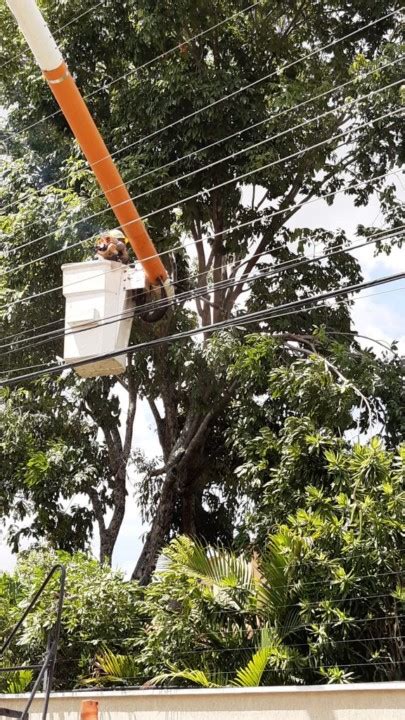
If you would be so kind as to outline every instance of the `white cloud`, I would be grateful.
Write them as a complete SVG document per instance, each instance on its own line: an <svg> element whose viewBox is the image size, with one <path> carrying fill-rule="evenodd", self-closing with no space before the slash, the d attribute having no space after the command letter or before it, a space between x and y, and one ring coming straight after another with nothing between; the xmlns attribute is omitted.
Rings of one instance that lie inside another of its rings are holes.
<svg viewBox="0 0 405 720"><path fill-rule="evenodd" d="M367 280L381 275L405 272L405 249L394 246L390 254L380 253L376 255L372 247L365 247L352 253L358 259L361 264L364 277Z"/></svg>
<svg viewBox="0 0 405 720"><path fill-rule="evenodd" d="M403 320L405 305L404 299L405 293L405 285L403 282L395 288L396 292L391 292L392 288L387 293L383 292L372 297L360 298L356 301L352 311L353 322L354 326L359 333L382 342L389 345L395 340L398 341L400 354L405 354L405 338ZM359 339L364 346L370 346L369 340ZM379 350L376 345L374 350ZM398 298L399 295L403 296Z"/></svg>
<svg viewBox="0 0 405 720"><path fill-rule="evenodd" d="M0 544L0 572L6 572L11 571L15 567L17 556L13 554L8 546L2 541Z"/></svg>

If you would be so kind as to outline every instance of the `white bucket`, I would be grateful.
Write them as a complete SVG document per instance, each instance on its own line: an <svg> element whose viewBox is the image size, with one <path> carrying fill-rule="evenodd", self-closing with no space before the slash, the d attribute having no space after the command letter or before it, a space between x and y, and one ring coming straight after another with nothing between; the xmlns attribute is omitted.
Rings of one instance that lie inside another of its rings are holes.
<svg viewBox="0 0 405 720"><path fill-rule="evenodd" d="M120 263L100 260L68 264L62 266L63 278L63 294L66 299L64 357L66 363L76 362L99 355L122 350L122 353L108 359L98 360L75 368L80 377L92 377L121 374L126 370L126 356L125 351L128 346L132 324L133 311L131 294L125 287L143 286L143 273ZM130 276L132 283L128 282Z"/></svg>

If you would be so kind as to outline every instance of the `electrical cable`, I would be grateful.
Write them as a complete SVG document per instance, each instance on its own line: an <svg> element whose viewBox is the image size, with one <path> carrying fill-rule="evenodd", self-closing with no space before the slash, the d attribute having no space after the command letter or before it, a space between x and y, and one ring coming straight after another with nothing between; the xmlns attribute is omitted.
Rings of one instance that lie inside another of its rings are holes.
<svg viewBox="0 0 405 720"><path fill-rule="evenodd" d="M405 271L326 292L280 305L268 309L249 313L222 321L212 323L203 327L195 328L154 339L109 352L96 355L73 362L49 367L44 370L40 370L24 375L0 381L0 387L9 386L49 374L59 374L66 370L93 363L97 360L104 360L124 354L132 354L145 349L188 338L197 335L237 326L241 327L245 325L263 321L278 317L277 312L287 309L298 310L309 303L314 303L336 298L342 295L346 295L366 289L401 280L405 278Z"/></svg>
<svg viewBox="0 0 405 720"><path fill-rule="evenodd" d="M377 668L383 666L385 667L390 666L405 665L405 660L398 660L394 659L389 661L383 660L379 660L375 658L370 658L367 662L323 664L325 663L312 664L299 668L299 671L313 671L319 669L335 669L365 667ZM167 690L181 689L185 690L185 686L175 686L169 685L154 686L155 689L160 688ZM218 676L229 678L236 668L232 670L226 671L215 671L215 676L220 677ZM125 676L120 675L120 680L139 680L139 676ZM258 647L256 648L250 648L251 651L261 649ZM285 643L285 648L289 647L288 643ZM228 687L227 685L223 685L222 688ZM290 687L296 687L296 685L291 685ZM195 684L192 688L196 689ZM298 685L298 687L302 687L302 685ZM127 691L130 688L126 687ZM146 692L151 691L147 689Z"/></svg>
<svg viewBox="0 0 405 720"><path fill-rule="evenodd" d="M319 48L310 52L294 61L288 63L266 75L214 101L170 123L165 126L154 131L136 141L136 144L149 140L165 130L170 129L212 107L241 93L274 76L278 76L284 71L294 66L299 63L312 57L357 34L402 11L403 7L401 7L349 33L341 38L336 39ZM122 79L127 77L141 68L137 68L125 74L103 86L98 90L91 94L84 97L86 99L109 87L114 83ZM62 110L58 110L52 114L41 119L28 126L15 135L22 134L35 127L48 119L60 114ZM102 158L97 162L101 162L106 158Z"/></svg>
<svg viewBox="0 0 405 720"><path fill-rule="evenodd" d="M228 160L233 160L243 154L297 130L303 128L312 123L338 112L339 108L332 108L302 122L294 126L290 127L239 150L233 152L228 155L186 173L141 193L131 198L132 200L136 200L152 194L200 173L208 170ZM26 247L36 243L66 229L72 228L93 218L106 213L113 209L126 203L128 201L123 201L117 205L109 206L103 210L86 217L60 227L57 231L52 231L10 249L9 253L12 254ZM345 104L344 110L384 91L392 88L403 83L404 78L400 79L352 100ZM25 233L39 221L35 220L23 227ZM165 165L167 166L176 163L188 157L185 156ZM14 238L14 233L9 234L4 234L3 237L10 238ZM91 200L88 200L80 206L85 207ZM122 183L111 190L113 190L125 184ZM125 185L133 183L130 179ZM157 171L151 170L147 175ZM195 154L189 152L189 156ZM102 193L96 196L101 197Z"/></svg>
<svg viewBox="0 0 405 720"><path fill-rule="evenodd" d="M324 199L332 197L340 193L355 189L365 184L371 184L398 172L393 171L381 175L369 180L363 181L343 187L338 190L329 192L301 203L297 203L288 207L273 211L270 213L264 213L257 218L232 226L211 234L201 239L202 243L228 233L239 230L245 227L251 226L262 220L268 220L274 217L287 212L288 210L300 208L318 201ZM183 249L190 245L195 245L194 240L187 244L182 243L169 250L154 254L145 260L158 256L173 252L177 249ZM25 301L29 301L34 296L30 296L14 301L10 302L3 306L0 306L0 310ZM60 253L64 251L64 249L51 252L41 258L42 260ZM64 286L58 286L50 290L54 291L62 289ZM67 247L73 247L85 241L80 241ZM28 261L25 265L30 265L33 261ZM42 291L46 294L50 291Z"/></svg>
<svg viewBox="0 0 405 720"><path fill-rule="evenodd" d="M287 212L289 209L300 208L323 199L334 196L342 192L356 188L366 183L370 183L396 173L395 171L378 176L372 180L362 181L319 196L310 200L304 201L279 210L276 210L269 214L262 215L253 219L211 234L201 240L206 241L230 232L236 231L244 227L251 226L264 219L268 220L280 214ZM15 305L23 303L44 295L63 289L63 284L30 296L9 302L4 305L0 306L0 310L9 308ZM181 244L161 253L157 253L149 257L161 256L177 249L182 249L190 245L195 245L194 240L189 243ZM46 258L59 253L61 251L57 250L44 257ZM82 281L75 281L72 285Z"/></svg>
<svg viewBox="0 0 405 720"><path fill-rule="evenodd" d="M238 610L234 608L224 607L220 610L216 611L209 610L210 614L231 616L235 615L244 616L255 615L255 609L247 610ZM392 636L384 637L347 639L337 639L331 638L331 643L345 643L371 641L372 640L379 641L387 639L391 639ZM213 647L206 652L227 652L233 650L240 650L251 649L251 647L246 648L242 647L221 649ZM128 636L124 638L115 638L114 641L120 641L137 640L138 636ZM336 618L334 621L322 622L322 625L337 624L335 625L343 624L342 621ZM202 648L189 651L185 651L183 654L204 653L206 650ZM300 625L298 629L305 627L310 627L316 624L315 618L312 621L304 625ZM153 616L142 615L141 621L153 621ZM255 634L261 632L261 628L249 628L249 633ZM367 618L366 621L380 621L381 617L376 618ZM83 644L93 643L93 640L82 640ZM299 601L296 603L286 607L297 607ZM386 594L379 597L392 597L392 595ZM299 643L298 645L294 644L296 646L307 645L307 643ZM326 599L324 602L334 602ZM366 599L374 596L365 596ZM349 617L348 620L352 621L354 619ZM405 617L404 614L398 617ZM342 598L342 603L346 600ZM361 622L365 621L361 618Z"/></svg>
<svg viewBox="0 0 405 720"><path fill-rule="evenodd" d="M361 295L355 299L354 303L364 299L377 297L405 290L405 286L401 286L401 287L375 293L370 293L366 295ZM38 364L6 370L0 371L3 376L18 371L29 370L36 368L44 368L44 374L46 374L47 363L38 363ZM332 307L327 302L300 310L300 314L302 314L316 310L331 308ZM294 311L282 313L272 316L273 319L289 317L298 314ZM335 305L343 305L348 301L344 300L336 300ZM276 340L280 339L280 335L275 334L271 336ZM204 328L202 328L201 333L204 333ZM125 353L125 348L121 353L121 354ZM355 333L358 337L362 336ZM364 350L361 354L365 355ZM2 379L0 376L0 382Z"/></svg>
<svg viewBox="0 0 405 720"><path fill-rule="evenodd" d="M368 238L368 245L372 244L380 239L390 239L398 235L402 235L401 231L405 229L405 224L398 227L384 230L382 228L378 236L375 231ZM64 317L57 320L53 321L3 337L1 340L12 340L23 334L52 326L59 323L64 323ZM284 245L279 247L265 250L248 256L239 266L235 271L237 272L248 262L254 258L261 257L268 254L272 256L285 249ZM196 278L206 273L206 271L186 276L182 278L177 278L176 283ZM70 287L84 281L82 279L68 284L64 287ZM50 289L49 292L63 289L63 285ZM229 263L225 263L217 268L219 270L228 267ZM109 316L103 319L108 320L112 317L122 318L120 313L115 316ZM33 299L34 295L21 299L21 301ZM0 349L7 347L11 343L0 345ZM35 340L36 338L48 335L48 333L43 333L43 335L37 336L33 336ZM188 244L178 246L181 248L186 247ZM100 273L97 277L100 277L106 273ZM22 341L26 341L28 338L22 338ZM177 295L176 300L178 299L179 295ZM193 240L190 244L194 244ZM242 279L238 278L239 282ZM57 330L52 332L59 332Z"/></svg>
<svg viewBox="0 0 405 720"><path fill-rule="evenodd" d="M80 279L63 285L57 286L41 292L8 303L0 307L0 309L7 309L15 305L30 301L54 292L75 286L79 284L87 282L87 279ZM388 239L403 234L399 231L404 230L405 226L400 226L393 229L387 229L376 235L375 233L367 238L367 240L359 244L346 247L347 251L371 245L381 239ZM284 245L270 251L267 249L251 255L243 262L237 270L238 271L248 262L255 258L269 254L273 255L285 249ZM190 281L208 273L208 269L200 272L185 276L176 279L176 284L183 281ZM117 271L121 271L121 265L117 264L114 268L106 272L101 272L97 275L92 276L94 279L98 277L103 277ZM150 307L158 307L161 303L166 302L166 298L162 300L156 300L149 304ZM215 268L218 271L229 266L229 263L225 263ZM180 299L184 293L176 294L176 300ZM241 282L242 278L235 277L236 283ZM286 261L282 264L288 264L294 261ZM185 292L194 292L195 288L190 290ZM217 281L212 287L218 285ZM204 286L206 290L210 286ZM197 291L203 288L196 288ZM346 246L342 245L342 249Z"/></svg>
<svg viewBox="0 0 405 720"><path fill-rule="evenodd" d="M380 642L386 640L398 640L405 639L405 635L396 636L388 635L390 636L376 637L345 639L340 639L328 638L318 645L318 650L322 645L322 649L329 645L333 646L337 644L349 645L353 643L363 643ZM220 654L228 652L233 652L235 653L247 651L257 651L257 647L251 645L249 646L235 646L227 648L220 648L216 647L206 648L198 648L186 651L180 651L181 656L191 655ZM307 647L311 642L311 638L306 642L296 643L284 642L286 648L290 648ZM125 638L125 642L131 639L137 640L138 638ZM301 624L298 629L302 628ZM225 610L223 614L227 614Z"/></svg>
<svg viewBox="0 0 405 720"><path fill-rule="evenodd" d="M128 311L104 318L100 325L116 324L127 317L135 317L144 315L148 310L164 307L169 307L191 301L217 290L229 289L241 285L241 288L246 284L271 277L277 277L284 272L315 263L342 253L347 253L370 245L379 240L385 240L397 237L397 231L390 234L380 234L372 240L368 239L361 243L349 246L342 244L323 254L309 258L305 255L299 256L299 259L291 259L274 266L267 270L248 277L244 279L233 277L227 278L216 282L182 292L172 298L166 298L148 303L137 308L132 308ZM30 349L61 338L89 331L89 328L80 328L66 332L61 328L38 336L34 336L17 341L26 343L44 337L48 338L42 341L17 347L0 354L0 358L16 353L22 350ZM207 273L205 271L182 279L186 280L193 279ZM269 249L258 254L259 255L269 254ZM0 344L0 348L6 346Z"/></svg>
<svg viewBox="0 0 405 720"><path fill-rule="evenodd" d="M322 642L317 644L317 649L325 649L329 646L340 645L349 645L359 643L365 643L380 642L388 640L392 640L397 641L405 639L405 635L385 635L387 636L373 637L349 638L345 639L325 638ZM253 645L247 646L234 646L225 648L216 646L200 648L200 647L190 650L179 650L180 657L194 655L199 656L209 654L220 655L228 652L239 653L237 652L257 651L257 646ZM284 640L284 647L289 648L309 647L307 646L315 641L311 638L308 638L307 642L293 643ZM111 642L117 642L126 643L131 640L138 641L140 636L132 636L134 637L117 638L108 640ZM59 659L58 662L62 662L69 663L82 660L82 656L77 658ZM93 640L86 641L81 639L79 643L95 645ZM304 668L308 670L313 668ZM301 624L298 629L302 628ZM224 614L227 614L225 609ZM224 640L227 640L225 635Z"/></svg>
<svg viewBox="0 0 405 720"><path fill-rule="evenodd" d="M138 223L155 215L168 210L176 208L193 199L206 197L216 190L249 177L254 174L299 156L346 136L350 136L351 134L371 125L388 117L392 117L404 112L403 108L400 108L396 111L391 111L359 125L355 128L351 128L312 145L266 164L206 189L205 189L150 212L138 218L127 223L127 226ZM40 256L8 270L0 273L0 277L9 274L13 273L34 263L82 244L95 237L94 235L43 256ZM123 204L128 201L124 201L112 206L112 207L89 216L87 219L93 218ZM56 234L58 230L48 234L43 237L48 237ZM133 196L132 200L139 196Z"/></svg>
<svg viewBox="0 0 405 720"><path fill-rule="evenodd" d="M243 279L232 277L188 290L178 294L173 298L165 298L147 303L137 308L131 309L127 314L121 313L105 318L103 325L109 325L110 321L114 324L126 317L141 317L149 310L158 308L175 306L192 301L218 290L226 290L239 286L242 294L244 285L271 277L277 278L284 273L342 253L349 253L354 250L369 246L370 242L367 241L356 245L346 246L342 244L331 251L309 258L303 255L298 259L291 259ZM88 328L72 330L67 332L60 329L44 333L43 337L52 335L51 340L88 331ZM36 343L16 348L0 355L0 358L26 348L30 349L43 343ZM38 339L42 335L24 339L24 343ZM398 235L394 234L389 236L385 236L381 239L390 239ZM196 275L199 276L204 275L205 271ZM380 236L371 242L376 242ZM261 254L267 254L267 251Z"/></svg>
<svg viewBox="0 0 405 720"><path fill-rule="evenodd" d="M166 169L184 160L188 159L231 139L240 136L246 132L276 119L286 114L301 108L317 100L337 92L347 86L359 81L359 77L355 77L337 86L332 88L297 104L283 110L273 113L268 117L239 130L231 134L178 158L143 173L113 187L111 191L118 189L124 185L129 185L152 174ZM46 184L37 191L42 192L50 187L54 187L65 180L70 178L70 174L66 174L52 182ZM394 65L401 61L405 56L401 56L392 61L379 66L378 72L386 68ZM370 75L376 74L375 68L363 74L360 79L363 80ZM30 196L30 191L19 197L18 202ZM15 202L11 202L3 207L3 211L15 205ZM128 146L124 146L115 152L122 152L128 148ZM103 197L104 193L100 192L95 197Z"/></svg>
<svg viewBox="0 0 405 720"><path fill-rule="evenodd" d="M184 40L175 46L137 67L132 69L103 85L98 89L84 96L85 100L89 99L101 92L108 89L113 85L122 80L142 70L173 52L180 49L184 42ZM244 9L235 13L216 24L186 40L187 43L193 42L197 39L205 35L232 20L238 16L243 14L249 11L255 7L261 4L261 0L258 1ZM11 133L11 137L17 137L32 129L47 120L59 115L62 112L60 109L27 126L16 132ZM358 32L386 19L400 10L391 12L391 13L359 29Z"/></svg>

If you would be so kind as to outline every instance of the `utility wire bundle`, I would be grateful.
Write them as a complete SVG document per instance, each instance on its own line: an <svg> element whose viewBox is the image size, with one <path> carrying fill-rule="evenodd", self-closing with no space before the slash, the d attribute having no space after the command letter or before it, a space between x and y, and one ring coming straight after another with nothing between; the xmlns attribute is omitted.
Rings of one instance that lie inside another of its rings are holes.
<svg viewBox="0 0 405 720"><path fill-rule="evenodd" d="M338 299L358 291L400 280L405 276L404 272L315 295L254 313L244 313L210 325L181 333L176 333L144 343L137 344L126 349L129 354L157 344L176 341L200 333L255 323L301 311L307 312L333 299ZM332 255L357 249L379 240L401 238L405 226L399 226L382 232L360 244L338 248L311 259L304 257L277 265L264 272L249 276L232 276L218 282L205 285L180 294L174 298L157 301L153 305L169 305L183 303L204 296L216 289L230 290L235 287L243 291L244 286L256 280L278 275L287 270L293 270L309 263L322 261ZM355 132L390 118L398 117L404 112L399 108L356 125L347 128L305 148L246 172L152 211L135 222L139 222L166 210L177 208L191 200L207 196L219 189L245 180L258 173L331 143L337 143L336 149L343 148ZM132 197L134 201L189 178L313 123L336 113L339 108L334 107L326 111L221 158ZM354 81L350 80L336 87L304 100L293 107L282 110L191 153L143 173L128 181L129 184L156 172L167 168L259 126L345 88ZM286 214L288 210L309 204L361 186L380 182L395 172L383 174L297 204L293 206L265 211L256 218L201 238L201 242L208 242L222 234L226 236L245 227L254 226L279 214ZM118 154L152 138L158 134L203 112L276 75L278 71L274 71L180 118L117 150L112 154ZM66 333L59 329L22 339L19 333L3 338L18 345L0 356L8 355L63 337ZM43 364L40 370L16 377L0 378L0 386L29 380L49 372L55 373L99 359L103 359L123 353L121 351L97 356L85 361L48 367ZM102 215L111 209L110 207L14 247L8 247L3 251L6 257L64 230L69 229ZM47 259L90 241L91 236L0 272L0 278L24 270L27 266ZM303 57L282 66L281 70L291 67L325 50L394 14L392 12L344 36L308 53ZM359 103L400 85L402 78L345 103L344 109L354 107ZM22 303L33 301L45 295L61 290L61 285L10 302L0 307L0 312ZM191 38L190 42L238 16L251 10L260 3L256 3ZM101 88L98 92L141 69L134 68ZM48 118L57 115L58 111L24 128L19 134L23 134ZM146 65L162 59L180 46L176 46L149 61ZM403 56L382 65L380 70L394 65L402 60ZM167 252L193 245L194 243L181 243ZM34 329L43 329L63 321L56 320ZM147 305L134 311L141 316L147 309ZM67 25L74 22L92 9L69 21ZM117 317L111 316L106 322L118 322ZM270 251L266 250L255 255L268 255ZM67 176L62 176L57 182L63 182ZM14 368L12 374L25 368ZM187 280L199 277L197 273ZM35 219L25 230L36 223ZM44 185L43 190L52 186ZM375 71L371 70L364 77ZM5 240L11 237L4 235Z"/></svg>

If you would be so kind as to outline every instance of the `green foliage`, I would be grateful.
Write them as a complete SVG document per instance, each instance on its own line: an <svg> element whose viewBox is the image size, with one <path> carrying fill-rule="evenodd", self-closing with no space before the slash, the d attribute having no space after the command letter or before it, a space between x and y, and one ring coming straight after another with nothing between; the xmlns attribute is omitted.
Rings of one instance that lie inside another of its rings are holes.
<svg viewBox="0 0 405 720"><path fill-rule="evenodd" d="M49 541L54 547L66 550L82 549L87 546L93 530L94 514L88 503L82 501L92 488L97 488L101 506L106 508L108 501L108 485L110 477L105 448L98 443L96 427L83 418L68 382L57 379L52 381L40 382L34 388L13 390L5 389L0 391L0 459L4 492L3 515L10 514L14 522L9 529L9 540L14 550L18 550L21 538L25 536L41 541Z"/></svg>
<svg viewBox="0 0 405 720"><path fill-rule="evenodd" d="M240 377L243 385L231 407L228 435L228 446L237 464L236 473L245 496L239 537L242 547L253 532L259 545L265 543L269 531L302 503L309 485L319 490L330 485L330 469L324 459L337 466L333 481L338 489L341 453L372 432L376 423L388 447L394 448L401 437L399 405L404 401L404 370L397 358L376 360L370 352L355 345L351 348L322 338L322 330L315 335L314 342L320 337L321 343L302 359L281 360L284 350L274 339L253 334L235 350L229 373L231 377ZM357 479L363 461L374 483L379 481L373 464L383 462L380 473L387 472L388 456L381 460L382 449L374 439L369 447L355 446L349 469ZM265 509L265 517L257 508Z"/></svg>
<svg viewBox="0 0 405 720"><path fill-rule="evenodd" d="M61 635L56 674L56 687L71 687L82 673L82 669L88 669L97 653L108 643L111 648L121 647L127 640L139 632L140 616L138 609L139 591L136 585L124 581L122 573L114 571L82 553L70 554L62 552L40 550L20 554L14 575L0 575L0 617L3 627L11 628L20 616L52 565L61 562L67 566L66 592L62 618ZM45 650L47 633L54 625L57 595L57 579L55 577L34 612L29 614L19 635L16 645L12 647L11 665L29 660L37 662Z"/></svg>
<svg viewBox="0 0 405 720"><path fill-rule="evenodd" d="M190 541L181 538L173 542L166 552L174 565L157 576L157 586L164 582L164 575L176 569L178 579L181 568L190 578L200 577L200 605L194 601L194 610L200 613L203 600L210 632L206 632L203 654L198 664L182 659L181 651L170 661L165 661L170 673L158 674L154 682L179 679L207 685L219 671L228 678L219 684L238 683L249 684L296 681L306 682L398 679L402 677L400 626L403 598L398 582L404 570L401 542L405 502L404 483L405 448L401 447L397 455L387 452L376 439L370 445L344 449L336 439L337 453L325 447L319 452L325 469L321 484L307 486L297 508L269 539L267 553L254 555L255 572L247 573L248 562L220 549L208 551L204 562L200 557L202 549ZM202 631L189 620L183 615L182 633L187 633L194 644L203 640ZM273 488L266 490L262 507L256 510L264 530L273 492ZM252 645L252 657L235 675L235 659L248 645ZM268 633L270 641L255 650L252 641L258 631ZM309 439L300 450L300 462L306 464L312 451ZM283 469L291 490L294 484L294 471L287 461ZM240 633L239 646L233 643L237 629ZM234 573L237 559L244 572ZM224 647L218 648L218 638L225 636ZM172 630L167 617L167 633ZM296 442L294 434L288 442Z"/></svg>
<svg viewBox="0 0 405 720"><path fill-rule="evenodd" d="M82 680L84 685L90 685L94 684L99 685L118 685L122 684L127 685L134 685L136 680L140 675L139 661L134 656L118 654L107 649L95 657L94 669L94 673L92 677Z"/></svg>
<svg viewBox="0 0 405 720"><path fill-rule="evenodd" d="M399 64L382 67L401 56L392 2L311 3L298 13L295 1L262 2L249 12L238 0L162 3L109 0L71 24L70 19L83 10L81 1L42 0L41 7L53 30L65 25L58 41L108 145L117 158L131 193L139 195L139 209L160 252L170 250L184 238L184 248L175 250L178 290L195 286L201 278L224 280L249 261L252 273L311 254L315 242L325 252L350 243L343 230L311 229L298 221L297 204L343 188L354 177L371 181L347 192L357 206L365 205L377 187L386 227L400 227L404 218L394 184L374 179L402 164L403 148L398 85L353 105L353 100L398 80ZM94 233L116 223L50 95L5 5L0 8L3 53L7 60L0 68L1 101L6 113L1 173L2 239L0 316L5 337L16 335L0 359L0 371L53 362L62 355L62 337L47 335L45 344L23 342L49 321L57 323L63 319L63 294L49 290L61 286L60 264L91 257ZM6 467L7 491L1 499L4 514L15 513L14 545L18 546L20 521L23 533L36 539L44 537L61 549L82 549L88 542L94 517L116 503L116 482L104 444L99 453L94 439L118 432L119 402L110 402L111 384L66 378L58 385L52 380L29 386L35 421L25 429L27 402L7 398L8 411L1 424L8 441L1 458ZM187 341L132 358L139 394L164 411L157 421L163 459L176 449L186 423L198 429L201 413L218 412L199 435L198 451L182 473L183 493L177 493L160 533L159 547L178 531L229 544L245 494L244 481L232 475L241 458L230 457L224 442L230 425L227 411L229 341L217 344L207 336L201 346ZM217 289L207 301L185 308L181 303L156 331L165 334L227 318L243 311L269 307L360 280L360 266L349 252L341 252L326 259L254 281L246 302L240 288ZM324 323L328 332L350 332L350 307L342 304L273 320L261 327L272 333L292 333L302 338ZM347 425L350 413L348 396L333 387L318 362L319 377L307 382L305 364L296 383L301 387L301 415L317 396L320 411ZM284 426L284 409L274 385L289 386L288 365L294 353L286 344L274 354L273 433ZM145 518L153 524L165 480L144 467L139 492ZM401 395L394 391L396 366L390 364L391 382L378 389L390 413L389 434L397 440L402 426ZM305 153L301 151L353 125L357 126L392 110L389 119L355 132L343 153L336 140ZM234 411L248 431L255 423L254 408L246 406L243 387L237 400L245 412ZM349 33L349 39L290 67L291 60ZM181 118L254 82L250 89L178 123ZM42 415L67 426L67 438L45 421L39 443L35 439ZM134 322L133 341L155 337L155 330ZM349 366L348 385L358 382L357 358L340 360ZM188 243L199 237L209 237L204 249L188 252ZM384 15L388 17L353 36L355 30ZM269 208L287 208L284 214L270 217ZM369 237L376 228L362 226L359 234ZM87 502L75 507L77 494L85 493ZM27 303L19 301L38 292L41 296ZM294 215L298 226L293 230L287 223ZM232 179L256 171L237 184ZM223 182L224 187L209 193L208 189ZM284 132L287 126L298 126L292 134ZM333 109L325 118L306 122ZM78 468L91 468L84 478ZM246 331L238 330L233 337L242 338ZM162 62L149 62L164 53ZM167 52L180 44L183 51ZM59 485L64 503L55 493ZM23 484L22 497L15 491Z"/></svg>
<svg viewBox="0 0 405 720"><path fill-rule="evenodd" d="M10 673L5 673L2 677L0 684L1 692L5 693L14 694L23 693L27 691L33 680L33 670L20 670ZM1 666L0 671L1 673Z"/></svg>
<svg viewBox="0 0 405 720"><path fill-rule="evenodd" d="M314 483L308 482L296 498L294 509L277 522L272 504L273 486L264 487L262 503L257 506L257 534L267 539L238 553L219 547L204 548L200 543L181 536L169 544L151 583L145 589L124 581L121 575L80 554L70 557L64 553L35 552L22 556L14 576L1 575L0 620L4 630L13 623L44 576L47 568L58 559L68 565L67 594L62 626L61 647L57 668L57 687L69 687L78 682L87 685L116 685L177 683L216 687L225 685L252 686L263 684L334 682L398 679L402 676L401 655L401 622L403 610L403 592L400 581L404 569L401 545L404 505L405 447L400 447L397 454L385 450L379 440L351 447L340 438L330 437L327 443L317 445L317 457L323 472ZM52 623L52 610L55 606L55 587L51 587L44 601L26 623L18 645L12 648L13 659L23 663L35 660L43 649L44 633ZM313 452L313 437L320 430L314 427L311 435L286 432L278 464L280 478L293 492L297 463L306 466ZM290 462L289 448L295 447L294 463Z"/></svg>

